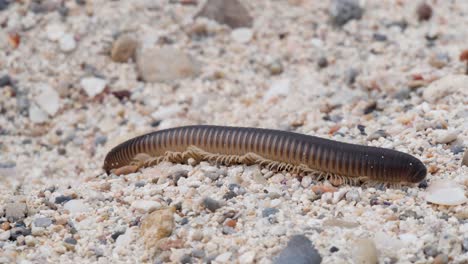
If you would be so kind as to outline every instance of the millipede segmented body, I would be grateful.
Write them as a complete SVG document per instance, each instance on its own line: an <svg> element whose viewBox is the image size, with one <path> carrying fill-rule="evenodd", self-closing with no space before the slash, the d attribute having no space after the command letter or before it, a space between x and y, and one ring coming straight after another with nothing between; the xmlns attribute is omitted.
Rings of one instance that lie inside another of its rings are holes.
<svg viewBox="0 0 468 264"><path fill-rule="evenodd" d="M416 183L421 181L425 178L427 171L423 163L418 159L408 154L396 150L345 143L297 133L267 129L240 127L206 126L186 126L157 131L133 138L113 148L106 156L103 168L108 173L115 169L132 164L141 167L149 166L165 160L176 162L181 162L190 158L212 161L227 164L261 164L271 169L284 170L295 172L314 173L319 176L340 177L351 182L361 182L372 181L386 183Z"/></svg>

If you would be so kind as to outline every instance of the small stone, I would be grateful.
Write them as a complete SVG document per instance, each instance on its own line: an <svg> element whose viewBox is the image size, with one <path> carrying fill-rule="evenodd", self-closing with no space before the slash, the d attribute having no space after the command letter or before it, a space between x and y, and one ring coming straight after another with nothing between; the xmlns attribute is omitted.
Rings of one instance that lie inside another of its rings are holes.
<svg viewBox="0 0 468 264"><path fill-rule="evenodd" d="M205 175L207 177L213 181L219 180L218 179L221 175L217 172L206 172Z"/></svg>
<svg viewBox="0 0 468 264"><path fill-rule="evenodd" d="M31 234L31 229L23 227L15 227L10 230L10 240L14 240L13 241L17 240L18 237L23 236L27 236Z"/></svg>
<svg viewBox="0 0 468 264"><path fill-rule="evenodd" d="M459 132L456 130L437 130L433 132L436 134L435 142L441 144L446 144L456 140L458 136Z"/></svg>
<svg viewBox="0 0 468 264"><path fill-rule="evenodd" d="M447 97L447 95L454 93L459 93L463 96L468 96L468 89L466 89L466 83L468 83L468 75L454 74L449 74L436 81L432 82L428 87L424 89L423 94L423 99L429 102L433 103L439 100Z"/></svg>
<svg viewBox="0 0 468 264"><path fill-rule="evenodd" d="M349 85L355 84L354 83L356 79L359 74L358 70L354 69L355 68L351 68L347 70L345 74L345 82Z"/></svg>
<svg viewBox="0 0 468 264"><path fill-rule="evenodd" d="M226 24L232 28L251 27L253 23L253 19L250 15L245 7L244 7L239 0L208 0L199 12L195 16L195 18L200 17L205 17L214 20L220 24Z"/></svg>
<svg viewBox="0 0 468 264"><path fill-rule="evenodd" d="M329 251L332 253L338 252L339 250L340 249L334 246L332 246Z"/></svg>
<svg viewBox="0 0 468 264"><path fill-rule="evenodd" d="M377 264L378 262L378 253L375 244L372 240L368 239L359 239L353 244L354 246L354 252L353 256L356 263L369 264Z"/></svg>
<svg viewBox="0 0 468 264"><path fill-rule="evenodd" d="M49 218L45 217L41 217L34 220L34 225L37 227L43 227L45 228L51 225L52 224L52 220Z"/></svg>
<svg viewBox="0 0 468 264"><path fill-rule="evenodd" d="M65 239L64 242L68 244L75 245L77 244L77 240L76 239L72 237L69 237Z"/></svg>
<svg viewBox="0 0 468 264"><path fill-rule="evenodd" d="M468 149L466 150L465 151L465 152L463 156L462 163L461 162L462 166L468 166Z"/></svg>
<svg viewBox="0 0 468 264"><path fill-rule="evenodd" d="M324 68L328 66L328 61L326 57L320 57L317 62L318 67L320 68Z"/></svg>
<svg viewBox="0 0 468 264"><path fill-rule="evenodd" d="M227 193L223 195L223 199L225 200L229 200L239 195L237 193L232 191L228 191Z"/></svg>
<svg viewBox="0 0 468 264"><path fill-rule="evenodd" d="M220 202L213 199L209 197L205 197L202 202L205 207L212 212L214 212L218 209L222 207L221 203Z"/></svg>
<svg viewBox="0 0 468 264"><path fill-rule="evenodd" d="M89 211L90 211L90 209L88 205L83 202L85 201L81 200L70 200L64 204L64 209L69 211L71 215L72 214L85 213Z"/></svg>
<svg viewBox="0 0 468 264"><path fill-rule="evenodd" d="M100 135L96 137L94 141L94 144L97 146L101 145L102 146L106 144L107 140L107 136L103 135Z"/></svg>
<svg viewBox="0 0 468 264"><path fill-rule="evenodd" d="M64 34L59 40L59 46L61 51L67 53L71 52L72 51L76 48L76 41L73 35L71 34Z"/></svg>
<svg viewBox="0 0 468 264"><path fill-rule="evenodd" d="M362 17L364 10L360 6L358 0L333 0L330 5L329 12L333 24L339 26L343 26L348 22L353 19L358 20Z"/></svg>
<svg viewBox="0 0 468 264"><path fill-rule="evenodd" d="M278 75L282 73L283 71L283 66L281 62L282 61L276 60L274 61L268 65L268 69L271 75Z"/></svg>
<svg viewBox="0 0 468 264"><path fill-rule="evenodd" d="M438 252L437 248L433 245L430 245L425 247L424 246L423 251L426 256L432 257L436 257L438 253Z"/></svg>
<svg viewBox="0 0 468 264"><path fill-rule="evenodd" d="M264 101L268 101L271 99L282 96L286 96L289 95L290 91L290 80L288 79L280 79L282 80L277 80L273 82L269 89L264 96Z"/></svg>
<svg viewBox="0 0 468 264"><path fill-rule="evenodd" d="M230 252L226 252L222 254L221 254L216 257L215 261L219 263L227 263L231 257L232 253Z"/></svg>
<svg viewBox="0 0 468 264"><path fill-rule="evenodd" d="M135 39L130 36L126 35L120 35L117 39L113 44L111 52L111 59L116 62L123 63L127 63L130 58L134 57L135 51L138 45L138 43Z"/></svg>
<svg viewBox="0 0 468 264"><path fill-rule="evenodd" d="M429 59L429 64L434 67L439 69L445 67L450 61L450 60L449 56L445 53L435 53L437 54L433 54Z"/></svg>
<svg viewBox="0 0 468 264"><path fill-rule="evenodd" d="M58 24L58 23L56 24L50 24L46 27L46 31L47 37L50 41L58 41L65 33L65 26L62 24Z"/></svg>
<svg viewBox="0 0 468 264"><path fill-rule="evenodd" d="M319 253L314 247L312 243L306 236L302 235L296 235L291 237L287 245L272 262L276 264L289 263L302 263L317 264L321 263L322 259Z"/></svg>
<svg viewBox="0 0 468 264"><path fill-rule="evenodd" d="M231 31L231 38L235 41L242 44L248 43L252 38L253 36L253 31L249 28L238 28Z"/></svg>
<svg viewBox="0 0 468 264"><path fill-rule="evenodd" d="M53 117L57 112L60 106L60 98L58 92L47 84L39 84L37 87L39 93L38 95L34 97L34 99L37 105L48 114Z"/></svg>
<svg viewBox="0 0 468 264"><path fill-rule="evenodd" d="M377 109L377 102L375 101L370 101L366 106L363 111L363 114L366 115L371 113Z"/></svg>
<svg viewBox="0 0 468 264"><path fill-rule="evenodd" d="M150 213L147 217L142 220L141 227L141 232L145 245L145 249L155 249L158 244L159 240L170 236L175 228L174 215L175 210L174 206L169 208L161 209Z"/></svg>
<svg viewBox="0 0 468 264"><path fill-rule="evenodd" d="M429 20L432 16L433 11L431 6L424 2L421 2L417 7L416 11L418 18L419 21L425 21Z"/></svg>
<svg viewBox="0 0 468 264"><path fill-rule="evenodd" d="M368 136L367 139L368 141L377 140L382 137L385 138L389 135L384 131L386 130L378 130Z"/></svg>
<svg viewBox="0 0 468 264"><path fill-rule="evenodd" d="M89 97L93 97L103 92L107 85L107 81L103 79L94 77L86 77L80 80L80 82L81 86Z"/></svg>
<svg viewBox="0 0 468 264"><path fill-rule="evenodd" d="M5 216L10 223L23 220L26 216L27 212L27 207L25 203L15 202L11 203L8 203L4 206Z"/></svg>
<svg viewBox="0 0 468 264"><path fill-rule="evenodd" d="M463 152L464 150L464 146L459 144L453 144L455 145L451 146L450 151L455 155L456 155Z"/></svg>
<svg viewBox="0 0 468 264"><path fill-rule="evenodd" d="M0 0L0 11L6 10L8 7L10 3L10 1L8 0Z"/></svg>
<svg viewBox="0 0 468 264"><path fill-rule="evenodd" d="M185 264L191 264L193 261L191 256L187 254L186 254L182 256L180 260L180 263Z"/></svg>
<svg viewBox="0 0 468 264"><path fill-rule="evenodd" d="M147 82L167 82L198 76L201 72L199 63L197 61L187 54L178 49L166 46L161 48L153 48L142 50L137 52L136 61L138 73L143 80Z"/></svg>
<svg viewBox="0 0 468 264"><path fill-rule="evenodd" d="M111 236L111 237L115 242L119 236L124 234L126 230L125 229L123 230L119 230L114 232Z"/></svg>
<svg viewBox="0 0 468 264"><path fill-rule="evenodd" d="M135 187L138 188L144 187L146 184L144 181L139 181L135 183Z"/></svg>
<svg viewBox="0 0 468 264"><path fill-rule="evenodd" d="M279 211L279 209L275 208L266 208L262 210L262 217L266 218L274 215L278 213Z"/></svg>
<svg viewBox="0 0 468 264"><path fill-rule="evenodd" d="M346 201L350 202L354 202L359 203L357 202L361 201L361 195L360 195L358 190L354 189L352 189L347 192L345 198L346 196Z"/></svg>
<svg viewBox="0 0 468 264"><path fill-rule="evenodd" d="M249 251L244 253L240 256L239 257L239 263L244 263L248 264L249 263L253 263L255 259L256 253L255 251Z"/></svg>
<svg viewBox="0 0 468 264"><path fill-rule="evenodd" d="M312 182L312 177L310 176L304 176L301 181L301 185L304 189L305 188L309 187Z"/></svg>
<svg viewBox="0 0 468 264"><path fill-rule="evenodd" d="M36 105L38 104L33 103L29 108L28 114L31 121L31 122L39 124L39 123L43 123L49 120L48 114L43 110Z"/></svg>
<svg viewBox="0 0 468 264"><path fill-rule="evenodd" d="M438 180L436 181L431 181L430 185L426 191L426 200L431 203L442 205L448 205L451 206L465 204L468 200L465 195L463 188L453 181L447 180Z"/></svg>
<svg viewBox="0 0 468 264"><path fill-rule="evenodd" d="M5 231L0 231L0 241L6 241L10 238L10 234L11 234L9 230Z"/></svg>
<svg viewBox="0 0 468 264"><path fill-rule="evenodd" d="M434 259L433 264L445 264L449 263L449 259L447 255L445 254L441 254L437 255Z"/></svg>
<svg viewBox="0 0 468 264"><path fill-rule="evenodd" d="M378 33L374 33L373 35L373 39L376 41L383 42L387 41L387 36L383 34Z"/></svg>
<svg viewBox="0 0 468 264"><path fill-rule="evenodd" d="M55 203L57 204L61 204L69 201L73 199L72 198L71 196L67 196L61 195L62 196L57 196L55 199Z"/></svg>
<svg viewBox="0 0 468 264"><path fill-rule="evenodd" d="M155 201L147 200L135 200L130 206L141 213L144 213L151 212L155 210L159 209L162 207L161 203Z"/></svg>
<svg viewBox="0 0 468 264"><path fill-rule="evenodd" d="M12 84L12 81L9 75L2 75L4 76L0 77L0 88L3 87L7 86Z"/></svg>
<svg viewBox="0 0 468 264"><path fill-rule="evenodd" d="M468 252L468 237L465 237L463 240L462 246L464 251L464 252Z"/></svg>
<svg viewBox="0 0 468 264"><path fill-rule="evenodd" d="M399 217L400 220L405 220L409 218L418 219L418 217L417 213L411 210L407 210L403 212Z"/></svg>

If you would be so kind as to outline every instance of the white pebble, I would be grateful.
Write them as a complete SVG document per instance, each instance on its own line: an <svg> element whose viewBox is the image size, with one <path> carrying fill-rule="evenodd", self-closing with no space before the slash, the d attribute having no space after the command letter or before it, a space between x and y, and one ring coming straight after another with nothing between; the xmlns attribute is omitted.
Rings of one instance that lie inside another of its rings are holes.
<svg viewBox="0 0 468 264"><path fill-rule="evenodd" d="M238 28L231 31L231 38L235 41L239 43L245 43L249 42L252 38L253 36L253 32L251 29L247 28Z"/></svg>
<svg viewBox="0 0 468 264"><path fill-rule="evenodd" d="M48 114L51 116L55 115L59 108L60 101L59 94L56 92L57 91L48 85L43 83L42 84L38 84L37 90L38 88L39 92L39 93L34 99L38 106Z"/></svg>
<svg viewBox="0 0 468 264"><path fill-rule="evenodd" d="M60 38L59 43L60 50L67 53L73 51L76 47L76 42L74 36L71 34L65 34Z"/></svg>
<svg viewBox="0 0 468 264"><path fill-rule="evenodd" d="M435 131L434 131L436 138L436 142L442 144L450 143L451 142L456 140L458 136L459 132L455 130L437 130Z"/></svg>
<svg viewBox="0 0 468 264"><path fill-rule="evenodd" d="M281 96L287 96L290 92L290 83L291 83L289 79L282 79L274 82L272 84L269 89L264 96L264 101L267 101L273 98Z"/></svg>
<svg viewBox="0 0 468 264"><path fill-rule="evenodd" d="M35 104L33 102L29 108L29 119L34 123L43 123L47 121L48 119L48 114L40 108Z"/></svg>
<svg viewBox="0 0 468 264"><path fill-rule="evenodd" d="M51 24L47 26L46 30L47 38L51 41L56 41L60 39L65 33L65 26L62 24L58 24Z"/></svg>
<svg viewBox="0 0 468 264"><path fill-rule="evenodd" d="M249 251L243 254L239 257L239 263L253 263L256 254L255 251Z"/></svg>
<svg viewBox="0 0 468 264"><path fill-rule="evenodd" d="M66 202L64 206L64 209L69 211L70 213L71 214L84 213L89 211L90 209L88 205L83 202L83 200L69 200L71 201Z"/></svg>
<svg viewBox="0 0 468 264"><path fill-rule="evenodd" d="M304 176L301 181L301 186L305 188L309 187L312 181L312 180L311 176Z"/></svg>
<svg viewBox="0 0 468 264"><path fill-rule="evenodd" d="M442 205L460 205L466 203L468 200L465 195L463 188L455 182L447 180L441 180L432 182L431 183L426 192L426 200L431 203Z"/></svg>
<svg viewBox="0 0 468 264"><path fill-rule="evenodd" d="M218 255L215 260L218 262L224 263L228 262L232 254L231 252L225 252L225 253Z"/></svg>
<svg viewBox="0 0 468 264"><path fill-rule="evenodd" d="M107 84L106 80L94 77L87 77L82 79L80 83L82 87L85 91L89 97L93 97L102 92L105 88Z"/></svg>
<svg viewBox="0 0 468 264"><path fill-rule="evenodd" d="M161 208L161 204L155 201L147 200L135 200L131 205L131 207L140 212L143 213L151 212L157 209Z"/></svg>

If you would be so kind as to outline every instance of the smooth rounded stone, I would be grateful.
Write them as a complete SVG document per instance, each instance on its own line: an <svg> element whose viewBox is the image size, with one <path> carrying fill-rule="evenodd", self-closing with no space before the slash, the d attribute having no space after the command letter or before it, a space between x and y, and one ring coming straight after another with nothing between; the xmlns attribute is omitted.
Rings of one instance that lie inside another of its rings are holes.
<svg viewBox="0 0 468 264"><path fill-rule="evenodd" d="M422 1L423 2L419 3L416 9L416 13L419 21L423 21L428 20L432 17L433 10L432 12L432 7L428 4L426 2Z"/></svg>
<svg viewBox="0 0 468 264"><path fill-rule="evenodd" d="M26 217L27 213L27 207L25 203L15 202L11 203L7 203L4 207L5 215L9 222L14 222L22 220Z"/></svg>
<svg viewBox="0 0 468 264"><path fill-rule="evenodd" d="M324 68L328 66L328 61L326 57L320 57L317 62L317 66L320 68Z"/></svg>
<svg viewBox="0 0 468 264"><path fill-rule="evenodd" d="M90 207L86 204L85 204L83 200L70 200L64 204L64 209L69 211L71 215L72 214L85 213L89 211L90 211Z"/></svg>
<svg viewBox="0 0 468 264"><path fill-rule="evenodd" d="M81 78L80 84L83 89L89 97L93 97L103 92L107 85L107 80L101 79L102 78L90 77L86 77L82 79Z"/></svg>
<svg viewBox="0 0 468 264"><path fill-rule="evenodd" d="M156 120L163 120L168 119L177 115L178 114L182 113L184 111L184 107L181 105L175 104L171 104L173 105L165 106L160 108L156 111L151 114L151 117Z"/></svg>
<svg viewBox="0 0 468 264"><path fill-rule="evenodd" d="M68 237L63 241L68 244L75 245L77 244L77 240L75 238L71 237Z"/></svg>
<svg viewBox="0 0 468 264"><path fill-rule="evenodd" d="M34 100L37 105L48 114L53 117L59 109L60 105L60 99L59 95L56 90L47 84L43 83L42 84L38 84L37 88L39 92L37 96L34 97Z"/></svg>
<svg viewBox="0 0 468 264"><path fill-rule="evenodd" d="M359 239L353 243L354 249L353 257L356 263L367 264L377 264L378 262L378 252L376 247L373 241L369 239Z"/></svg>
<svg viewBox="0 0 468 264"><path fill-rule="evenodd" d="M121 35L114 41L111 52L111 59L115 62L123 63L127 62L130 58L134 57L135 51L138 45L138 43L135 39L128 35L123 34L125 35Z"/></svg>
<svg viewBox="0 0 468 264"><path fill-rule="evenodd" d="M275 208L266 208L262 210L262 217L267 218L265 217L269 217L273 215L274 215L279 212L279 209Z"/></svg>
<svg viewBox="0 0 468 264"><path fill-rule="evenodd" d="M34 103L30 105L28 113L30 121L37 124L42 123L43 123L49 120L49 115L43 110L37 106L38 105Z"/></svg>
<svg viewBox="0 0 468 264"><path fill-rule="evenodd" d="M361 19L364 11L360 6L358 0L333 0L330 5L329 12L332 23L338 26L343 26L349 21L354 19L357 20Z"/></svg>
<svg viewBox="0 0 468 264"><path fill-rule="evenodd" d="M305 188L309 187L312 182L312 177L310 176L304 176L301 181L301 185L304 189Z"/></svg>
<svg viewBox="0 0 468 264"><path fill-rule="evenodd" d="M359 191L355 189L351 189L346 193L345 198L348 202L352 202L352 201L356 202L356 203L360 201L361 199Z"/></svg>
<svg viewBox="0 0 468 264"><path fill-rule="evenodd" d="M145 248L148 249L152 248L153 250L158 244L159 240L160 240L171 235L175 226L174 215L175 211L175 207L171 207L158 210L151 213L145 218L141 221L141 234L143 238L145 244Z"/></svg>
<svg viewBox="0 0 468 264"><path fill-rule="evenodd" d="M463 188L453 181L447 180L439 180L435 181L432 181L429 186L426 190L426 199L428 202L440 205L447 205L451 206L460 205L466 203L468 200L465 195Z"/></svg>
<svg viewBox="0 0 468 264"><path fill-rule="evenodd" d="M52 220L49 218L45 217L41 217L34 220L34 226L39 227L43 227L45 228L51 225L52 224Z"/></svg>
<svg viewBox="0 0 468 264"><path fill-rule="evenodd" d="M73 199L72 198L71 196L67 196L61 195L56 197L54 202L57 204L61 204L69 201Z"/></svg>
<svg viewBox="0 0 468 264"><path fill-rule="evenodd" d="M68 33L66 34L64 34L59 40L59 46L61 51L67 53L73 51L76 47L76 41L73 35Z"/></svg>
<svg viewBox="0 0 468 264"><path fill-rule="evenodd" d="M239 256L239 263L253 263L255 259L256 253L255 251L248 251Z"/></svg>
<svg viewBox="0 0 468 264"><path fill-rule="evenodd" d="M227 263L230 259L232 255L232 253L230 252L226 252L224 253L223 253L219 255L215 258L215 261L219 263Z"/></svg>
<svg viewBox="0 0 468 264"><path fill-rule="evenodd" d="M287 96L290 92L291 81L288 79L281 79L279 80L275 80L271 85L269 89L263 97L264 101L268 101L271 99L281 96Z"/></svg>
<svg viewBox="0 0 468 264"><path fill-rule="evenodd" d="M338 190L339 191L333 193L333 196L332 203L335 204L342 200L345 195L347 192L347 190L345 189L342 189Z"/></svg>
<svg viewBox="0 0 468 264"><path fill-rule="evenodd" d="M459 132L460 131L454 130L436 130L435 132L434 130L436 144L437 143L442 144L446 144L456 140L458 136Z"/></svg>
<svg viewBox="0 0 468 264"><path fill-rule="evenodd" d="M247 43L252 39L253 35L253 31L249 28L238 28L231 31L231 38L236 42L243 44Z"/></svg>
<svg viewBox="0 0 468 264"><path fill-rule="evenodd" d="M449 263L449 259L447 255L445 254L441 254L437 255L434 259L433 264L445 264Z"/></svg>
<svg viewBox="0 0 468 264"><path fill-rule="evenodd" d="M468 252L468 237L465 237L463 240L462 246L464 251L464 252Z"/></svg>
<svg viewBox="0 0 468 264"><path fill-rule="evenodd" d="M140 213L144 213L151 212L155 210L159 209L162 207L161 203L155 201L147 200L137 200L133 202L132 201L131 207L140 212Z"/></svg>
<svg viewBox="0 0 468 264"><path fill-rule="evenodd" d="M433 103L440 99L441 99L452 93L460 93L464 96L468 96L468 89L466 89L466 83L468 83L468 75L462 75L452 74L444 77L431 83L428 87L423 90L423 97L427 102Z"/></svg>
<svg viewBox="0 0 468 264"><path fill-rule="evenodd" d="M432 257L436 257L439 252L436 246L434 245L430 245L423 248L424 255L425 254L427 256Z"/></svg>
<svg viewBox="0 0 468 264"><path fill-rule="evenodd" d="M0 77L0 88L7 86L12 84L12 80L10 76L8 75L4 75Z"/></svg>
<svg viewBox="0 0 468 264"><path fill-rule="evenodd" d="M276 60L268 64L268 69L271 75L278 75L282 73L284 69L283 66L283 65L280 60Z"/></svg>
<svg viewBox="0 0 468 264"><path fill-rule="evenodd" d="M222 204L220 202L209 197L205 197L202 202L203 206L212 212L214 212L218 209L222 207Z"/></svg>
<svg viewBox="0 0 468 264"><path fill-rule="evenodd" d="M450 59L447 53L435 53L437 54L433 54L429 59L429 64L434 67L439 69L445 67L450 61Z"/></svg>
<svg viewBox="0 0 468 264"><path fill-rule="evenodd" d="M5 230L7 231L0 230L0 241L6 241L10 238L11 232L10 234L10 230Z"/></svg>
<svg viewBox="0 0 468 264"><path fill-rule="evenodd" d="M104 146L106 143L108 139L107 136L104 135L100 135L95 138L94 143L96 146L100 146L98 145Z"/></svg>
<svg viewBox="0 0 468 264"><path fill-rule="evenodd" d="M321 263L322 259L319 253L314 247L311 241L304 235L293 235L290 239L287 245L279 254L275 259L274 257L273 263L278 264L288 263L307 264L317 264Z"/></svg>
<svg viewBox="0 0 468 264"><path fill-rule="evenodd" d="M464 166L468 166L468 149L466 149L464 154L463 157L461 165Z"/></svg>
<svg viewBox="0 0 468 264"><path fill-rule="evenodd" d="M200 63L187 54L178 49L168 46L160 48L150 48L138 51L137 53L136 60L138 74L145 82L168 82L186 78L195 77L201 74Z"/></svg>
<svg viewBox="0 0 468 264"><path fill-rule="evenodd" d="M50 24L46 27L46 31L47 37L50 41L58 41L65 33L65 29L66 31L65 25L58 23L52 23L54 24Z"/></svg>
<svg viewBox="0 0 468 264"><path fill-rule="evenodd" d="M226 24L232 28L247 27L251 27L253 23L253 19L247 10L242 4L239 0L208 0L198 13L195 16L195 18L200 17L205 17L209 19L214 20L220 24Z"/></svg>

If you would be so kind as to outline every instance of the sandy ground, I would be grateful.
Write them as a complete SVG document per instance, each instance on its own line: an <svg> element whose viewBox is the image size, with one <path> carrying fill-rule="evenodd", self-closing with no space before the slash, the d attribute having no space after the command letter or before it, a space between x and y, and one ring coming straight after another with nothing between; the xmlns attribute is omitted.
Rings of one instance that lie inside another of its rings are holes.
<svg viewBox="0 0 468 264"><path fill-rule="evenodd" d="M142 262L205 263L268 263L278 260L291 263L305 259L327 263L468 263L468 210L465 196L468 185L468 167L461 164L468 140L468 76L459 55L468 48L468 1L427 1L432 7L432 16L422 22L418 18L416 1L361 1L362 17L340 26L332 23L330 13L331 2L306 0L242 1L253 21L250 27L248 16L241 19L247 28L230 27L203 17L193 19L204 3L199 1L14 1L0 0L0 48L0 263L69 263L73 262L128 263ZM206 124L261 127L286 130L347 142L391 148L412 154L422 160L428 168L427 180L418 185L389 188L374 186L337 186L308 177L300 178L288 173L274 173L257 166L218 166L214 164L163 164L124 176L106 176L101 169L104 157L109 149L124 140L149 131L189 124ZM435 195L439 205L426 201L431 188L437 190L437 182L450 182L448 194ZM453 197L453 205L440 205Z"/></svg>

